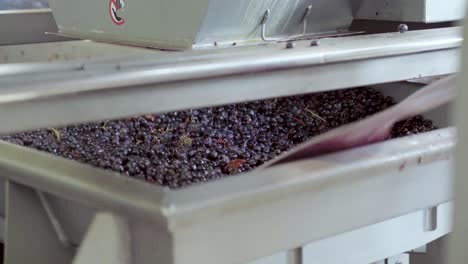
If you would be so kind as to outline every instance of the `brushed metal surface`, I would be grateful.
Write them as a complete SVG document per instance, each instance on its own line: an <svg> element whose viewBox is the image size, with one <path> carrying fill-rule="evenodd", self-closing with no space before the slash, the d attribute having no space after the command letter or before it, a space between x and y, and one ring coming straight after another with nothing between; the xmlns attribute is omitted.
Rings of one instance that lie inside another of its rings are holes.
<svg viewBox="0 0 468 264"><path fill-rule="evenodd" d="M347 30L353 19L352 6L352 2L348 0L291 0L287 1L279 0L264 0L260 1L244 0L235 1L225 0L218 1L210 1L208 9L208 15L206 16L195 41L196 43L195 47L213 47L215 42L219 45L232 46L234 42L239 45L248 44L261 43L260 32L260 23L264 14L267 9L271 10L271 14L267 26L269 36L279 38L286 39L290 36L296 35L302 32L302 25L301 21L308 6L312 4L312 10L308 21L306 34L312 35L321 33L343 31Z"/></svg>
<svg viewBox="0 0 468 264"><path fill-rule="evenodd" d="M71 0L50 0L49 3L54 15L60 33L81 38L145 46L178 49L190 49L205 15L209 0L199 0L195 1L177 0L131 1L125 1L125 7L119 11L119 15L123 17L126 22L120 26L114 24L110 16L109 0L96 1L92 0L75 1Z"/></svg>
<svg viewBox="0 0 468 264"><path fill-rule="evenodd" d="M7 64L42 62L79 61L88 60L94 60L98 58L105 58L132 57L141 54L141 55L157 53L161 51L150 49L146 49L126 46L95 42L83 40L77 40L73 41L63 41L40 43L17 45L10 45L0 46L0 64ZM42 67L43 71L47 69L47 67Z"/></svg>
<svg viewBox="0 0 468 264"><path fill-rule="evenodd" d="M50 9L34 9L32 10L10 10L4 11L0 10L0 46L5 45L13 45L33 43L59 41L64 41L68 39L62 37L46 34L46 32L57 32L57 27L51 12ZM8 60L4 54L0 53L0 57L3 57L2 60Z"/></svg>
<svg viewBox="0 0 468 264"><path fill-rule="evenodd" d="M187 1L179 0L125 1L124 7L119 10L119 15L126 20L123 24L117 25L112 22L109 13L109 0L96 2L92 0L75 1L71 0L50 0L50 4L57 22L60 34L76 37L102 41L172 49L185 49L245 45L264 42L260 36L260 23L267 8L271 10L271 18L268 23L268 30L271 37L287 38L301 32L302 26L301 20L308 6L312 4L312 10L307 25L307 35L313 35L334 32L346 31L353 20L353 10L358 1L354 0L243 0L236 1L226 0L207 0Z"/></svg>

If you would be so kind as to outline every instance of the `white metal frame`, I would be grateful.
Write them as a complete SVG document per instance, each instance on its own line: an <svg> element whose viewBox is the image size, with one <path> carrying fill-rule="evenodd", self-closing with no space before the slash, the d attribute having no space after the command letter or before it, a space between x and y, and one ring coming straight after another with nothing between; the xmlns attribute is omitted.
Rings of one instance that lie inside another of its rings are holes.
<svg viewBox="0 0 468 264"><path fill-rule="evenodd" d="M209 263L243 263L284 251L284 257L290 264L307 262L307 247L323 247L326 239L341 239L376 226L394 225L400 219L413 219L404 223L423 229L418 234L419 242L425 243L447 233L450 228L446 221L436 221L441 224L433 231L424 231L425 211L430 208L439 207L437 217L446 219L450 212L447 202L453 199L450 172L455 133L449 128L411 138L406 138L252 173L178 191L171 191L120 177L91 167L0 142L0 174L6 181L6 222L7 262L12 263L60 263L74 261L78 264L97 260L96 249L99 245L100 263L142 263L155 260L163 264ZM132 58L0 66L0 120L9 120L0 129L2 133L33 128L120 117L151 112L159 112L366 85L452 73L457 72L461 40L458 28L322 40L318 45L311 46L309 41L301 41L292 49L286 49L283 44L225 50L164 54L160 53ZM37 233L47 242L37 247ZM97 236L114 243L98 244ZM376 256L366 256L365 261L379 261ZM384 258L401 252L391 249ZM30 249L25 255L22 250L26 245ZM420 246L412 243L406 247Z"/></svg>

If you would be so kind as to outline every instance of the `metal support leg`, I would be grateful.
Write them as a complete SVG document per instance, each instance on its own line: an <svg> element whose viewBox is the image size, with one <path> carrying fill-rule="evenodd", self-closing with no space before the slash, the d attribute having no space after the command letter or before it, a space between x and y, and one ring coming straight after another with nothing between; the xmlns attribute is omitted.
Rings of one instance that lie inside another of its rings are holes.
<svg viewBox="0 0 468 264"><path fill-rule="evenodd" d="M431 232L436 230L437 228L437 207L433 207L426 209L424 212L424 228L426 232Z"/></svg>
<svg viewBox="0 0 468 264"><path fill-rule="evenodd" d="M287 264L303 264L303 257L302 248L299 248L291 250L288 253L288 260Z"/></svg>
<svg viewBox="0 0 468 264"><path fill-rule="evenodd" d="M373 264L410 264L410 259L409 254L403 254L396 256L378 262L370 263Z"/></svg>
<svg viewBox="0 0 468 264"><path fill-rule="evenodd" d="M387 259L386 263L389 264L410 264L410 259L409 254L403 254Z"/></svg>
<svg viewBox="0 0 468 264"><path fill-rule="evenodd" d="M87 234L81 245L75 258L72 264L87 264L91 263L110 264L128 264L132 263L131 258L131 252L130 231L128 223L126 219L111 213L98 213L91 224Z"/></svg>
<svg viewBox="0 0 468 264"><path fill-rule="evenodd" d="M9 264L26 263L43 264L70 263L74 252L73 248L68 247L61 243L58 239L54 229L35 191L29 188L8 181L6 188L6 248L5 263Z"/></svg>
<svg viewBox="0 0 468 264"><path fill-rule="evenodd" d="M76 247L70 240L60 222L57 218L55 214L44 193L40 192L41 191L36 191L38 197L55 231L60 242L62 242L65 246L70 247Z"/></svg>
<svg viewBox="0 0 468 264"><path fill-rule="evenodd" d="M85 237L82 242L75 258L72 264L87 264L91 263L108 264L144 264L148 263L169 264L177 263L174 258L175 254L173 241L170 234L163 230L155 227L154 223L150 222L139 221L134 219L129 220L117 215L111 213L101 212L96 215L91 224ZM158 243L153 243L155 238L158 238Z"/></svg>

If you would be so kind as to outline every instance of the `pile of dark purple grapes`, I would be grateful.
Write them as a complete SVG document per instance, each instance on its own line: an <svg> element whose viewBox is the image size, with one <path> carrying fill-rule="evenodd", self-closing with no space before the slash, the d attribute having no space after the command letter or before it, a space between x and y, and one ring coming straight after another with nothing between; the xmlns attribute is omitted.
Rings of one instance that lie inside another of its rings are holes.
<svg viewBox="0 0 468 264"><path fill-rule="evenodd" d="M331 129L366 117L394 105L393 99L367 87L315 94L202 109L195 109L164 114L142 116L116 121L108 121L90 124L69 126L65 128L40 130L3 137L4 140L117 172L160 185L178 188L250 170L258 166L300 143ZM431 122L419 116L397 124L392 133L392 137L399 137L436 129Z"/></svg>

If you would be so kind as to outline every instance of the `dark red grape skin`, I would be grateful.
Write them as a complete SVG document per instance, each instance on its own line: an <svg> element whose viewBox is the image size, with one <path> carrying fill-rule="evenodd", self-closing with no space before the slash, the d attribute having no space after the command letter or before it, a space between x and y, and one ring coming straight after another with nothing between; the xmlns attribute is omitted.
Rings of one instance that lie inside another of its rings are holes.
<svg viewBox="0 0 468 264"><path fill-rule="evenodd" d="M248 171L272 159L296 145L336 127L361 119L394 105L394 100L371 88L350 89L230 105L211 108L197 109L154 115L149 115L114 121L107 121L89 124L68 126L64 128L39 130L2 137L6 141L44 151L63 157L117 172L152 183L173 188L178 188ZM397 123L392 132L393 138L434 130L432 122L418 116L411 119Z"/></svg>

